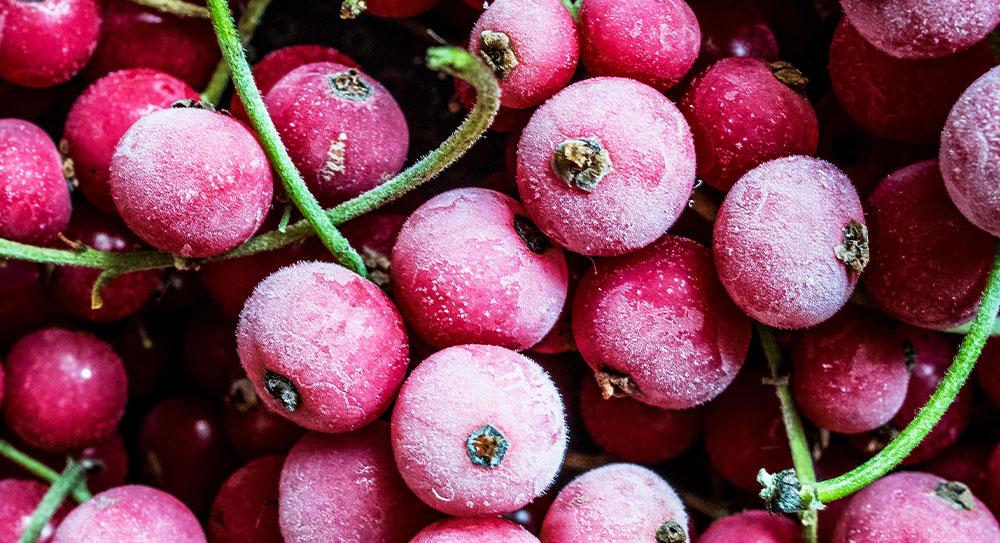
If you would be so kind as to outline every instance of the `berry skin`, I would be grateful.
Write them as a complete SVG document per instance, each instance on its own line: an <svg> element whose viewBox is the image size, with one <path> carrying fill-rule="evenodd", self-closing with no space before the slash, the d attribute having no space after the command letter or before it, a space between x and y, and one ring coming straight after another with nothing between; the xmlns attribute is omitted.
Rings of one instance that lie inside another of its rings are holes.
<svg viewBox="0 0 1000 543"><path fill-rule="evenodd" d="M472 518L454 518L438 521L421 530L409 543L495 543L501 541L508 543L539 543L538 539L519 525L504 519L493 517L476 517Z"/></svg>
<svg viewBox="0 0 1000 543"><path fill-rule="evenodd" d="M406 18L415 16L428 11L436 5L439 0L366 0L367 7L366 12L379 17L392 18Z"/></svg>
<svg viewBox="0 0 1000 543"><path fill-rule="evenodd" d="M770 326L787 329L813 326L829 318L847 302L869 257L864 215L856 192L847 176L833 165L812 157L794 156L767 162L751 170L733 185L719 210L715 224L713 249L719 277L734 302L752 318Z"/></svg>
<svg viewBox="0 0 1000 543"><path fill-rule="evenodd" d="M485 10L476 23L469 39L469 51L483 59L498 77L501 91L501 104L509 108L522 109L538 105L567 85L576 70L579 47L576 25L572 17L560 0L496 0Z"/></svg>
<svg viewBox="0 0 1000 543"><path fill-rule="evenodd" d="M47 486L32 480L10 479L2 479L0 483L0 541L7 543L17 542L30 520L32 514L38 506L46 492ZM43 528L37 541L41 543L50 543L56 528L68 511L67 507L63 505Z"/></svg>
<svg viewBox="0 0 1000 543"><path fill-rule="evenodd" d="M6 391L4 401L4 419L10 429L31 446L48 451L62 452L96 443L112 435L123 414L127 395L127 383L123 364L109 344L89 334L57 328L48 328L25 336L11 348L6 361Z"/></svg>
<svg viewBox="0 0 1000 543"><path fill-rule="evenodd" d="M122 137L112 158L110 182L112 196L122 218L137 235L155 248L187 257L204 257L215 256L235 247L250 237L261 226L271 202L273 187L270 167L263 151L251 132L241 123L227 116L196 108L172 108L153 112L139 119Z"/></svg>
<svg viewBox="0 0 1000 543"><path fill-rule="evenodd" d="M695 159L693 140L685 119L668 99L650 87L629 79L597 77L576 83L562 90L537 110L522 133L518 146L517 175L518 188L526 209L539 228L559 245L584 255L607 256L630 252L649 244L662 235L686 206L694 181Z"/></svg>
<svg viewBox="0 0 1000 543"><path fill-rule="evenodd" d="M1000 339L990 339L986 343L976 367L976 372L979 384L988 397L996 406L1000 406Z"/></svg>
<svg viewBox="0 0 1000 543"><path fill-rule="evenodd" d="M443 193L427 201L411 215L399 233L392 257L392 270L396 300L408 323L423 340L437 348L468 343L494 344L517 350L526 349L541 340L554 325L564 304L567 290L567 269L563 253L539 233L518 202L510 197L488 189L462 188Z"/></svg>
<svg viewBox="0 0 1000 543"><path fill-rule="evenodd" d="M308 429L330 433L347 432L369 424L388 407L404 378L408 360L407 336L401 318L387 297L377 286L344 268L332 263L308 262L284 268L265 279L256 289L244 307L237 330L238 350L241 361L259 396L270 410Z"/></svg>
<svg viewBox="0 0 1000 543"><path fill-rule="evenodd" d="M675 236L666 236L653 245L641 251L613 259L599 260L580 283L573 303L572 324L578 350L593 370L604 397L626 396L663 409L686 409L713 399L733 380L743 363L750 343L751 323L731 302L716 278L709 250L694 241Z"/></svg>
<svg viewBox="0 0 1000 543"><path fill-rule="evenodd" d="M698 543L729 543L738 541L742 543L799 543L801 539L801 529L789 518L771 514L765 511L757 510L749 510L724 517L714 521L698 539Z"/></svg>
<svg viewBox="0 0 1000 543"><path fill-rule="evenodd" d="M51 87L71 79L87 62L96 48L101 25L101 11L97 0L0 0L0 11L3 15L3 31L0 35L0 78L17 85L35 88Z"/></svg>
<svg viewBox="0 0 1000 543"><path fill-rule="evenodd" d="M943 57L968 48L984 39L1000 22L1000 3L989 0L840 0L846 18L866 40L882 51L894 57L917 59Z"/></svg>
<svg viewBox="0 0 1000 543"><path fill-rule="evenodd" d="M247 463L232 474L219 491L213 504L208 525L208 534L213 543L283 543L278 520L279 484L283 464L285 459L281 456L265 456Z"/></svg>
<svg viewBox="0 0 1000 543"><path fill-rule="evenodd" d="M698 20L689 6L682 0L659 0L655 2L640 0L588 0L580 5L579 22L582 59L589 73L598 76L619 76L631 78L665 91L677 84L690 70L698 56L701 38Z"/></svg>
<svg viewBox="0 0 1000 543"><path fill-rule="evenodd" d="M974 494L996 499L1000 495L987 489L988 472L984 467L989 465L993 444L986 441L961 441L955 446L948 449L928 463L923 464L922 469L950 481L958 481L964 483L972 490ZM995 506L1000 504L994 503L992 507L995 515L999 509ZM994 472L1000 475L1000 462ZM1000 477L996 481L1000 486Z"/></svg>
<svg viewBox="0 0 1000 543"><path fill-rule="evenodd" d="M840 102L851 117L866 129L881 137L899 141L920 143L937 141L950 109L961 94L978 76L989 70L993 63L989 47L984 43L946 58L917 60L899 59L881 52L865 40L846 20L842 20L836 30L830 48L829 72L833 88Z"/></svg>
<svg viewBox="0 0 1000 543"><path fill-rule="evenodd" d="M62 521L51 543L89 543L111 541L142 543L168 542L175 543L206 543L206 538L195 516L177 499L164 492L141 485L127 485L114 488L97 494L90 500L77 507Z"/></svg>
<svg viewBox="0 0 1000 543"><path fill-rule="evenodd" d="M654 472L633 464L610 464L581 474L560 491L545 517L539 539L545 543L629 543L643 541L688 541L688 518L681 501L671 486Z"/></svg>
<svg viewBox="0 0 1000 543"><path fill-rule="evenodd" d="M26 243L43 243L51 241L66 227L70 219L71 207L69 190L62 173L61 159L53 142L41 128L29 122L16 119L0 119L0 237ZM6 0L26 5L37 5L32 3L15 0Z"/></svg>
<svg viewBox="0 0 1000 543"><path fill-rule="evenodd" d="M406 120L394 97L377 81L355 68L332 62L319 62L297 67L275 84L265 97L265 103L292 159L312 191L324 206L331 206L356 196L379 185L401 169L407 156L409 137Z"/></svg>
<svg viewBox="0 0 1000 543"><path fill-rule="evenodd" d="M68 115L62 141L73 166L73 171L80 189L89 201L104 211L114 213L115 209L108 183L110 165L117 143L130 127L142 116L156 110L167 108L177 100L198 98L197 92L185 83L165 73L145 68L136 68L114 72L96 81L78 97Z"/></svg>
<svg viewBox="0 0 1000 543"><path fill-rule="evenodd" d="M746 172L766 161L790 155L813 155L816 151L819 133L815 113L807 98L783 82L778 77L802 77L794 68L787 67L782 70L759 59L729 58L717 62L696 78L683 96L680 107L688 121L694 138L698 162L697 173L705 182L721 190L727 190Z"/></svg>
<svg viewBox="0 0 1000 543"><path fill-rule="evenodd" d="M868 219L872 254L876 255L863 276L866 290L881 309L892 316L909 324L928 328L947 329L971 321L979 302L992 263L994 239L965 220L949 199L936 161L923 161L898 170L882 180L867 200ZM962 258L955 258L955 247L962 247Z"/></svg>
<svg viewBox="0 0 1000 543"><path fill-rule="evenodd" d="M379 421L352 433L336 435L309 433L298 442L289 454L281 473L279 510L281 531L287 543L317 543L326 541L404 543L436 517L435 513L418 500L407 488L396 469L390 447L390 432L388 423Z"/></svg>
<svg viewBox="0 0 1000 543"><path fill-rule="evenodd" d="M941 138L940 165L946 188L956 206L969 221L994 236L1000 236L1000 188L996 181L1000 176L1000 68L994 68L975 81L961 96L952 108L945 125ZM1000 20L1000 3L997 3L997 16Z"/></svg>
<svg viewBox="0 0 1000 543"><path fill-rule="evenodd" d="M837 523L831 543L877 543L889 541L925 542L948 541L963 541L971 543L988 543L1000 540L1000 526L985 505L962 483L950 482L930 474L919 472L899 472L884 477L855 494Z"/></svg>
<svg viewBox="0 0 1000 543"><path fill-rule="evenodd" d="M399 394L392 418L392 442L399 470L410 489L427 504L447 514L458 516L488 515L516 510L543 493L557 474L565 451L567 434L562 403L556 388L544 370L528 358L501 347L478 345L463 345L442 350L423 361L410 375Z"/></svg>

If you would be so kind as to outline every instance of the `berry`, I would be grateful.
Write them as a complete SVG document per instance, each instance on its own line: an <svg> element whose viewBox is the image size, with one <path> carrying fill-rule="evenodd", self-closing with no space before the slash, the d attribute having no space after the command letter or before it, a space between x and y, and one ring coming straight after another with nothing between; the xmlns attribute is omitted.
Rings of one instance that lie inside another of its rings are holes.
<svg viewBox="0 0 1000 543"><path fill-rule="evenodd" d="M859 275L869 261L867 232L859 198L849 179L832 164L811 157L795 156L767 162L751 170L735 183L721 206L715 223L713 252L720 280L736 304L755 320L777 328L804 328L823 322L839 310L852 294Z"/></svg>
<svg viewBox="0 0 1000 543"><path fill-rule="evenodd" d="M52 314L47 294L49 290L42 280L42 268L33 262L0 259L0 347L4 347L31 331L41 327L51 318Z"/></svg>
<svg viewBox="0 0 1000 543"><path fill-rule="evenodd" d="M623 254L647 245L662 235L686 207L694 180L694 144L686 122L675 106L665 97L646 85L622 78L593 78L573 84L561 91L537 110L522 133L518 146L517 177L518 188L528 213L542 231L560 245L578 253L603 256Z"/></svg>
<svg viewBox="0 0 1000 543"><path fill-rule="evenodd" d="M1000 236L1000 190L996 181L1000 173L1000 68L994 68L975 81L961 96L952 108L941 137L940 165L946 188L956 206L969 221L994 236ZM998 16L1000 20L1000 3L996 3Z"/></svg>
<svg viewBox="0 0 1000 543"><path fill-rule="evenodd" d="M99 461L102 466L100 470L88 476L87 485L92 492L100 492L124 484L128 471L128 464L129 460L122 437L119 433L114 433L111 437L80 450L72 455L79 460L86 459ZM53 469L62 469L57 465L52 465ZM60 462L64 462L64 458L59 458Z"/></svg>
<svg viewBox="0 0 1000 543"><path fill-rule="evenodd" d="M563 253L538 231L520 204L510 197L488 189L462 188L441 194L427 201L410 216L400 231L392 256L392 270L396 299L408 322L423 340L438 348L467 343L493 344L519 350L528 348L543 338L554 325L564 304L567 290L567 269Z"/></svg>
<svg viewBox="0 0 1000 543"><path fill-rule="evenodd" d="M127 225L145 241L158 249L188 257L205 257L217 255L235 247L250 237L261 225L271 202L273 186L270 167L263 151L251 132L241 123L227 116L196 108L186 107L159 110L142 117L122 137L112 158L110 184L116 207Z"/></svg>
<svg viewBox="0 0 1000 543"><path fill-rule="evenodd" d="M559 493L544 519L540 539L547 543L628 543L641 541L674 542L688 541L688 518L681 501L671 486L655 473L645 468L631 464L610 464L584 473L565 486Z"/></svg>
<svg viewBox="0 0 1000 543"><path fill-rule="evenodd" d="M128 381L129 401L144 399L159 391L162 385L172 374L174 367L173 354L170 349L174 338L168 336L161 327L149 327L143 320L135 319L126 322L111 332L108 340L123 361Z"/></svg>
<svg viewBox="0 0 1000 543"><path fill-rule="evenodd" d="M766 161L790 155L813 155L816 151L818 140L818 127L815 113L807 98L798 93L804 91L805 78L787 63L767 63L760 59L728 58L715 63L693 81L683 96L680 107L688 121L695 141L698 176L719 190L727 190L746 172Z"/></svg>
<svg viewBox="0 0 1000 543"><path fill-rule="evenodd" d="M390 447L390 432L388 424L379 421L355 432L338 435L308 434L299 441L289 454L282 470L280 486L280 528L287 543L330 541L375 541L387 543L404 543L435 517L434 513L416 498L407 488L396 469Z"/></svg>
<svg viewBox="0 0 1000 543"><path fill-rule="evenodd" d="M640 0L588 0L580 5L579 22L582 58L589 73L598 76L619 76L632 78L665 91L677 84L692 67L698 55L701 37L698 21L692 9L682 0L659 0L655 2Z"/></svg>
<svg viewBox="0 0 1000 543"><path fill-rule="evenodd" d="M801 528L788 518L771 514L765 511L757 510L748 510L715 520L698 539L698 543L728 543L738 541L742 543L799 543L801 539Z"/></svg>
<svg viewBox="0 0 1000 543"><path fill-rule="evenodd" d="M72 160L73 173L80 189L90 202L107 212L116 212L108 183L110 165L116 146L123 135L139 118L151 112L168 107L178 100L199 98L197 92L185 83L165 73L143 68L120 70L103 77L92 84L76 99L68 115L62 141L68 158Z"/></svg>
<svg viewBox="0 0 1000 543"><path fill-rule="evenodd" d="M205 307L193 313L184 330L182 344L183 365L186 374L191 377L198 386L215 398L222 398L229 394L232 382L245 377L237 351L235 334L236 326L235 321L209 307Z"/></svg>
<svg viewBox="0 0 1000 543"><path fill-rule="evenodd" d="M41 128L29 122L16 119L0 119L0 237L26 243L42 243L52 241L67 225L70 219L71 207L69 191L62 173L61 159L53 142ZM41 5L17 0L5 0L20 5Z"/></svg>
<svg viewBox="0 0 1000 543"><path fill-rule="evenodd" d="M99 541L150 542L169 541L173 543L205 543L206 538L195 516L177 499L161 491L141 485L126 485L107 490L96 495L90 500L76 507L60 525L51 543L91 543Z"/></svg>
<svg viewBox="0 0 1000 543"><path fill-rule="evenodd" d="M123 364L109 344L89 334L57 328L47 328L22 337L11 349L6 360L6 391L4 401L4 418L9 428L30 446L49 451L65 451L96 443L112 435L123 414L127 395L127 383Z"/></svg>
<svg viewBox="0 0 1000 543"><path fill-rule="evenodd" d="M543 493L557 474L566 446L567 431L560 397L548 375L530 359L501 347L478 345L463 345L442 350L423 361L410 375L399 394L392 418L392 442L399 470L410 489L424 502L445 513L458 516L488 515L516 510Z"/></svg>
<svg viewBox="0 0 1000 543"><path fill-rule="evenodd" d="M240 456L244 458L254 458L262 456L287 453L303 434L305 429L270 411L259 398L250 380L244 376L232 382L230 391L225 400L224 409L224 428L229 441Z"/></svg>
<svg viewBox="0 0 1000 543"><path fill-rule="evenodd" d="M439 0L366 0L367 7L366 12L379 17L394 18L406 18L416 16L429 10L437 4Z"/></svg>
<svg viewBox="0 0 1000 543"><path fill-rule="evenodd" d="M33 480L9 479L2 479L0 483L0 541L7 543L13 543L19 541L21 534L27 526L34 511L38 506L46 492L47 487ZM50 543L56 528L68 511L65 506L58 510L54 516L43 528L37 541L41 543Z"/></svg>
<svg viewBox="0 0 1000 543"><path fill-rule="evenodd" d="M724 58L733 57L750 57L770 61L778 60L779 53L777 40L773 31L764 17L753 2L749 0L699 0L691 3L691 7L697 17L700 28L701 42L697 66L704 67Z"/></svg>
<svg viewBox="0 0 1000 543"><path fill-rule="evenodd" d="M308 429L332 433L351 431L370 423L387 408L405 376L408 352L407 338L401 318L385 294L372 283L336 264L308 262L281 269L260 283L243 309L238 327L238 350L241 361L259 396L271 410Z"/></svg>
<svg viewBox="0 0 1000 543"><path fill-rule="evenodd" d="M987 469L983 468L989 464L992 444L984 441L964 441L948 449L921 467L926 471L950 481L958 481L967 485L975 495L982 495L988 497L1000 496L994 492L990 492L987 487ZM994 503L994 513L998 510Z"/></svg>
<svg viewBox="0 0 1000 543"><path fill-rule="evenodd" d="M945 190L936 161L923 161L898 170L883 180L869 197L867 203L872 255L876 255L864 275L864 283L867 291L880 308L895 318L916 326L945 329L960 325L971 320L978 305L992 261L994 241L991 236L968 223L951 202ZM955 258L955 247L962 247L962 258Z"/></svg>
<svg viewBox="0 0 1000 543"><path fill-rule="evenodd" d="M991 339L986 342L984 349L983 349L976 367L976 372L979 384L988 397L996 406L1000 406L1000 339Z"/></svg>
<svg viewBox="0 0 1000 543"><path fill-rule="evenodd" d="M209 536L213 543L283 543L278 520L279 484L284 458L280 456L266 456L247 463L232 474L223 485L215 498L209 519L208 528Z"/></svg>
<svg viewBox="0 0 1000 543"><path fill-rule="evenodd" d="M716 278L709 250L694 241L674 236L667 236L644 250L613 259L599 260L581 282L574 300L572 322L578 350L593 370L604 397L626 396L663 409L686 409L705 402L720 394L735 377L743 363L750 341L751 323L731 302Z"/></svg>
<svg viewBox="0 0 1000 543"><path fill-rule="evenodd" d="M50 87L69 80L84 66L96 48L101 25L101 11L97 0L1 0L0 11L4 16L3 31L0 35L0 78L17 85L36 88Z"/></svg>
<svg viewBox="0 0 1000 543"><path fill-rule="evenodd" d="M538 539L522 527L507 520L494 517L477 517L473 518L453 518L436 522L422 529L409 543L494 543L500 541L511 543L538 543Z"/></svg>
<svg viewBox="0 0 1000 543"><path fill-rule="evenodd" d="M312 191L323 205L331 206L356 196L379 185L401 169L407 156L409 138L406 120L395 99L382 85L358 69L332 62L319 62L297 67L275 84L265 97L266 106L292 159Z"/></svg>

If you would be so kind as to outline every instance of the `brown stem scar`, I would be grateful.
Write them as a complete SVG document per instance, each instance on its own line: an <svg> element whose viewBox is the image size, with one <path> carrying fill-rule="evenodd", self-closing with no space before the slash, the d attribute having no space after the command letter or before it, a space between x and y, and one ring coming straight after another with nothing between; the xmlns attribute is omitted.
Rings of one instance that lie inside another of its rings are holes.
<svg viewBox="0 0 1000 543"><path fill-rule="evenodd" d="M856 274L860 274L866 267L870 259L869 240L867 227L855 219L851 219L848 225L844 227L844 236L843 243L835 247L834 251L837 258L843 262L850 270Z"/></svg>
<svg viewBox="0 0 1000 543"><path fill-rule="evenodd" d="M664 522L657 528L656 535L656 543L687 543L687 536L684 527L674 520L671 519Z"/></svg>
<svg viewBox="0 0 1000 543"><path fill-rule="evenodd" d="M947 502L955 509L969 511L975 509L976 504L972 493L968 486L958 481L942 481L937 486L935 490L935 495L939 498Z"/></svg>
<svg viewBox="0 0 1000 543"><path fill-rule="evenodd" d="M634 381L628 376L608 369L604 369L595 373L595 379L600 389L604 399L628 397L638 391L638 387Z"/></svg>
<svg viewBox="0 0 1000 543"><path fill-rule="evenodd" d="M808 84L808 80L801 71L797 69L790 63L786 61L778 61L767 64L773 76L780 82L794 91L799 94L804 95Z"/></svg>
<svg viewBox="0 0 1000 543"><path fill-rule="evenodd" d="M552 167L555 173L571 187L575 187L587 193L593 192L602 178L612 170L612 163L609 154L597 138L579 138L567 140L558 145L553 154Z"/></svg>
<svg viewBox="0 0 1000 543"><path fill-rule="evenodd" d="M360 72L354 68L336 73L330 76L329 81L331 92L338 97L354 102L364 102L373 95L373 88L360 77Z"/></svg>
<svg viewBox="0 0 1000 543"><path fill-rule="evenodd" d="M481 57L487 65L501 81L507 79L515 67L520 64L513 50L509 37L504 33L491 30L484 30L480 33L479 44L479 52Z"/></svg>

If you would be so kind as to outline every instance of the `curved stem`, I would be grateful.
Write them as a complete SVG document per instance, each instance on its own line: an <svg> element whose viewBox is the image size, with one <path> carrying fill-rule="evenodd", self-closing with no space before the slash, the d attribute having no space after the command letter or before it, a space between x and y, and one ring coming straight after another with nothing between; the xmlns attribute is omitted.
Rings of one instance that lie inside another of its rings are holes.
<svg viewBox="0 0 1000 543"><path fill-rule="evenodd" d="M17 543L37 543L45 526L50 520L69 494L84 483L88 473L101 464L90 460L83 460L79 462L70 459L67 463L66 467L45 493L40 503L31 516L28 524Z"/></svg>
<svg viewBox="0 0 1000 543"><path fill-rule="evenodd" d="M40 479L50 483L54 482L60 477L59 473L42 463L14 447L11 443L5 440L0 440L0 455L6 458ZM75 501L82 503L90 499L91 495L85 485L79 485L73 491L73 496Z"/></svg>
<svg viewBox="0 0 1000 543"><path fill-rule="evenodd" d="M143 6L155 9L164 13L188 17L195 17L209 19L209 13L206 8L181 0L129 0L133 3Z"/></svg>
<svg viewBox="0 0 1000 543"><path fill-rule="evenodd" d="M241 41L226 0L207 0L211 17L223 56L232 74L234 84L270 162L282 180L289 197L316 232L320 239L341 264L364 277L367 273L361 257L335 227L316 199L309 191L304 181L292 162L266 109L246 59Z"/></svg>
<svg viewBox="0 0 1000 543"><path fill-rule="evenodd" d="M250 0L237 25L240 40L244 47L248 45L261 21L272 0ZM203 100L210 102L219 107L222 96L230 81L230 71L226 60L222 59L217 65L205 90L201 93Z"/></svg>

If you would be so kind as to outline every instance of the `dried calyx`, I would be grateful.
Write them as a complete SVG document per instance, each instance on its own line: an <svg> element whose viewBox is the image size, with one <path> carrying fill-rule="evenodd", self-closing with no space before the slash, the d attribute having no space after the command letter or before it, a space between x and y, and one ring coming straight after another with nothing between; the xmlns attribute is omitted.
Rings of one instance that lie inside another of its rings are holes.
<svg viewBox="0 0 1000 543"><path fill-rule="evenodd" d="M362 79L358 70L352 68L344 71L335 73L329 77L329 81L331 92L338 97L355 102L361 102L365 101L373 95L373 87Z"/></svg>
<svg viewBox="0 0 1000 543"><path fill-rule="evenodd" d="M604 148L600 141L595 138L581 138L567 140L559 144L554 153L552 161L552 167L555 173L570 186L588 193L593 192L602 178L612 170L612 164L609 154Z"/></svg>
<svg viewBox="0 0 1000 543"><path fill-rule="evenodd" d="M538 254L542 254L552 247L552 242L538 228L530 219L521 215L515 215L513 222L514 229L518 235L525 243L531 251Z"/></svg>
<svg viewBox="0 0 1000 543"><path fill-rule="evenodd" d="M595 379L601 391L602 397L606 400L612 398L628 397L638 391L638 387L634 381L627 375L608 369L604 369L595 373Z"/></svg>
<svg viewBox="0 0 1000 543"><path fill-rule="evenodd" d="M968 486L958 481L942 481L937 486L935 490L935 495L948 503L957 510L961 510L970 511L975 509L976 504L972 493Z"/></svg>
<svg viewBox="0 0 1000 543"><path fill-rule="evenodd" d="M247 378L241 378L233 382L225 398L225 404L240 413L246 413L254 409L259 404L259 399L251 381Z"/></svg>
<svg viewBox="0 0 1000 543"><path fill-rule="evenodd" d="M758 474L757 480L763 487L759 495L765 502L767 511L771 513L779 512L790 514L797 513L803 510L804 506L801 495L802 486L794 470L790 469L771 474L762 469Z"/></svg>
<svg viewBox="0 0 1000 543"><path fill-rule="evenodd" d="M797 69L790 63L786 61L776 61L769 64L768 66L772 74L777 80L797 93L804 95L808 84L808 80L801 71Z"/></svg>
<svg viewBox="0 0 1000 543"><path fill-rule="evenodd" d="M519 63L511 44L509 37L505 33L489 30L485 30L480 33L479 44L479 52L481 57L487 65L496 75L501 80L507 79L512 71Z"/></svg>
<svg viewBox="0 0 1000 543"><path fill-rule="evenodd" d="M301 398L295 386L287 377L271 371L266 371L264 377L264 386L269 395L285 409L289 412L293 412L298 408Z"/></svg>
<svg viewBox="0 0 1000 543"><path fill-rule="evenodd" d="M369 279L383 289L387 289L391 281L391 261L389 257L381 252L373 250L367 247L362 247L360 251L360 255L365 266L369 273Z"/></svg>
<svg viewBox="0 0 1000 543"><path fill-rule="evenodd" d="M672 519L666 521L659 526L656 533L656 543L687 543L687 538L686 531L682 525Z"/></svg>
<svg viewBox="0 0 1000 543"><path fill-rule="evenodd" d="M471 433L466 442L468 455L472 463L476 465L491 468L501 465L509 446L509 442L500 430L492 425L488 424Z"/></svg>
<svg viewBox="0 0 1000 543"><path fill-rule="evenodd" d="M860 274L868 264L870 257L868 231L866 226L855 219L851 219L848 225L844 227L844 236L843 243L835 248L835 255L840 260L855 274Z"/></svg>

